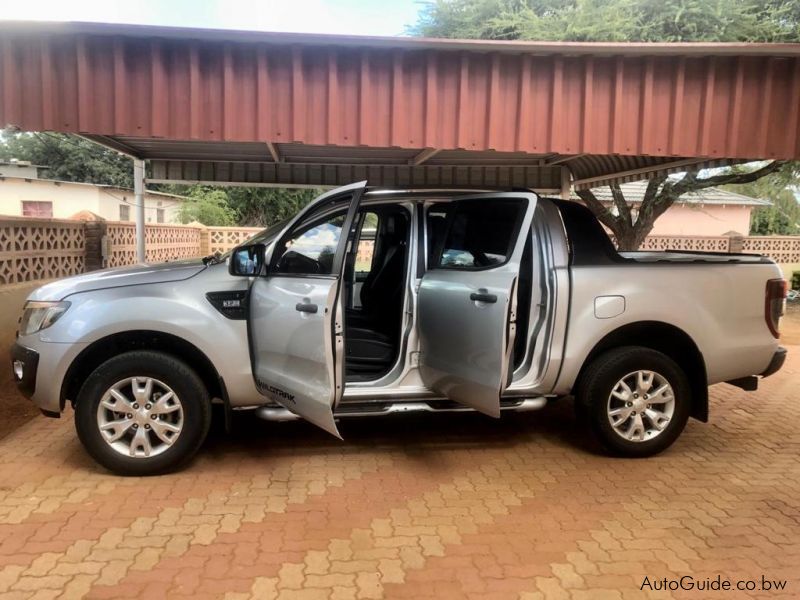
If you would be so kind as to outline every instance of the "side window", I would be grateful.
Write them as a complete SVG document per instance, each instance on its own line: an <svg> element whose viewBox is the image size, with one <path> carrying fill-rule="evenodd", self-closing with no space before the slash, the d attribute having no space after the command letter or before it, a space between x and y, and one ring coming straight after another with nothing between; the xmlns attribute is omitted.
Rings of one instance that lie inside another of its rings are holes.
<svg viewBox="0 0 800 600"><path fill-rule="evenodd" d="M280 250L280 256L276 258L274 273L313 275L332 275L334 258L341 235L346 215L344 211L290 233L288 238L284 239L275 251Z"/></svg>
<svg viewBox="0 0 800 600"><path fill-rule="evenodd" d="M447 226L443 247L436 266L440 268L459 269L482 269L494 267L504 264L510 256L524 210L524 202L515 199L491 200L462 201L453 207Z"/></svg>
<svg viewBox="0 0 800 600"><path fill-rule="evenodd" d="M366 212L362 221L356 257L355 269L356 273L367 273L371 271L373 263L374 257L376 235L379 219L377 214L373 212Z"/></svg>

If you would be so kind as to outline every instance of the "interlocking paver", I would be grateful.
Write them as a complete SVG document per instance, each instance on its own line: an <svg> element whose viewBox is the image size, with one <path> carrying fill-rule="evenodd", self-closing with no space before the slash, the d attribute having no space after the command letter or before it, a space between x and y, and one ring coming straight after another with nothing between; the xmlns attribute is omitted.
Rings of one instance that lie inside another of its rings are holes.
<svg viewBox="0 0 800 600"><path fill-rule="evenodd" d="M760 598L800 597L800 464L796 458L800 442L800 348L794 347L783 371L762 383L762 390L749 394L724 384L711 389L711 424L691 423L677 445L661 456L641 461L611 459L596 453L575 428L568 403L547 408L543 413L505 417L498 422L474 414L343 423L344 444L302 423L274 425L239 420L233 436L213 435L197 460L182 473L147 479L113 477L97 468L78 447L69 418L56 421L37 419L0 441L0 597L4 598L291 598L357 599L362 598L566 598L714 598L700 592L640 590L643 579L711 578L788 580L786 589L745 593Z"/></svg>

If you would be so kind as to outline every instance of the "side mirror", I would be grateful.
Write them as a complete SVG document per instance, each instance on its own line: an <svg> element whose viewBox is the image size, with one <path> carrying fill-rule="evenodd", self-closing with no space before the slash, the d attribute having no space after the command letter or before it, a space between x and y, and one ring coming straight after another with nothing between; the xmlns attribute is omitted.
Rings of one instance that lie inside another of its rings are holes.
<svg viewBox="0 0 800 600"><path fill-rule="evenodd" d="M231 253L229 261L229 274L236 276L256 276L260 274L264 263L265 247L263 244L254 244L235 248Z"/></svg>

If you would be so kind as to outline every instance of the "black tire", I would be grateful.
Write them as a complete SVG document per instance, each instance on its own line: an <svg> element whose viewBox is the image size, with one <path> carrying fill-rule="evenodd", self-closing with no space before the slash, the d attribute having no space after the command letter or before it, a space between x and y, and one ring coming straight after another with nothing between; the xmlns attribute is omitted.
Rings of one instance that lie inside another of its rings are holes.
<svg viewBox="0 0 800 600"><path fill-rule="evenodd" d="M144 476L164 473L175 469L190 459L201 446L209 430L211 419L211 404L208 392L201 379L186 363L171 355L155 351L130 351L116 356L101 364L87 379L77 396L75 410L75 423L78 436L88 453L101 465L117 474ZM171 388L179 398L183 411L183 426L173 445L157 455L132 457L119 453L106 442L99 428L97 417L98 406L103 396L115 383L130 377L149 377L159 380Z"/></svg>
<svg viewBox="0 0 800 600"><path fill-rule="evenodd" d="M625 346L606 351L591 362L583 373L575 394L575 404L579 420L587 425L601 444L614 455L635 458L652 456L661 452L673 444L684 429L691 411L691 392L687 376L677 363L669 357L649 348L634 346ZM614 430L608 416L609 398L616 384L625 376L640 370L654 371L665 378L672 388L675 403L672 417L663 430L651 439L633 441L624 438Z"/></svg>

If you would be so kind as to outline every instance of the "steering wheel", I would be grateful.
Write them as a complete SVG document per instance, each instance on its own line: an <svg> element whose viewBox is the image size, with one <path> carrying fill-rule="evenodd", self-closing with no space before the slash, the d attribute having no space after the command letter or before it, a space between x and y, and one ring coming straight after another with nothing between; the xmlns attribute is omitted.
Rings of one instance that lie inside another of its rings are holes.
<svg viewBox="0 0 800 600"><path fill-rule="evenodd" d="M322 267L318 261L295 251L289 250L278 260L278 272L284 273L303 274L322 274Z"/></svg>

